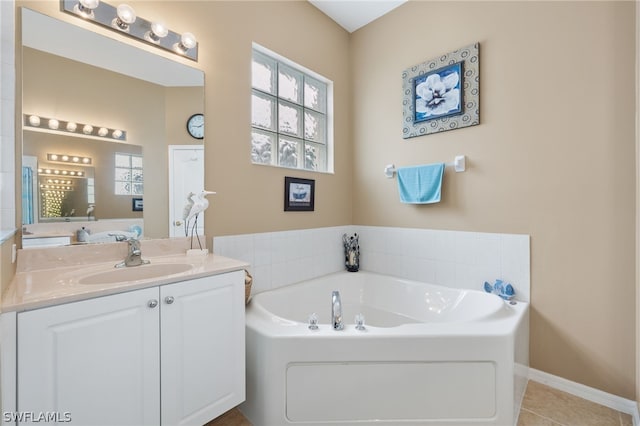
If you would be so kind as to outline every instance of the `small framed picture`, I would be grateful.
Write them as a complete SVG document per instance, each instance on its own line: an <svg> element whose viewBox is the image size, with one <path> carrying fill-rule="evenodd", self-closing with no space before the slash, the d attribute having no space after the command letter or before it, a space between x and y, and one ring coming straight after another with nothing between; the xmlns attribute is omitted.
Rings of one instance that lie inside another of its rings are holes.
<svg viewBox="0 0 640 426"><path fill-rule="evenodd" d="M143 211L143 198L133 198L132 201L132 211Z"/></svg>
<svg viewBox="0 0 640 426"><path fill-rule="evenodd" d="M284 211L314 211L315 180L297 178L293 177L285 177L284 202Z"/></svg>

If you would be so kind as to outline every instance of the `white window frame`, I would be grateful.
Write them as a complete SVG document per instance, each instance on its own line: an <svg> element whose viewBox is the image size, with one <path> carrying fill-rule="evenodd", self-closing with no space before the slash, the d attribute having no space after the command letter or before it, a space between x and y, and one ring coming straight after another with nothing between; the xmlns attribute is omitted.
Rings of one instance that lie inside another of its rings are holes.
<svg viewBox="0 0 640 426"><path fill-rule="evenodd" d="M114 155L114 194L117 195L141 196L144 193L136 194L133 193L133 185L136 183L142 183L144 186L144 174L142 182L135 182L133 179L133 170L143 170L132 166L133 161L132 160L134 157L139 158L143 161L143 157L141 154L137 154L122 152L116 152ZM129 167L130 179L127 181L116 179L115 171L118 169L126 169L123 167L119 167L115 159L117 155L129 157ZM120 193L116 192L116 184L119 182L128 182L130 185L129 192L128 194Z"/></svg>
<svg viewBox="0 0 640 426"><path fill-rule="evenodd" d="M252 164L298 170L302 170L315 173L334 173L334 105L333 82L320 74L296 63L285 57L269 49L254 42L252 45L252 57L253 55L253 49L281 63L313 78L325 84L327 89L326 96L326 151L327 155L326 162L326 170L312 170L304 168L304 166L293 168L276 164L269 164L252 162ZM277 134L281 134L278 129ZM304 164L304 160L300 163Z"/></svg>

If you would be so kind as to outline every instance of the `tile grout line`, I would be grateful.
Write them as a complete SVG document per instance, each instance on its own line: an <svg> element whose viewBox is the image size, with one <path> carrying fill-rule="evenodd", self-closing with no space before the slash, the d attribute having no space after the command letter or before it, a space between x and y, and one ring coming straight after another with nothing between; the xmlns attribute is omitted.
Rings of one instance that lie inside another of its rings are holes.
<svg viewBox="0 0 640 426"><path fill-rule="evenodd" d="M521 411L526 411L536 416L544 419L549 421L553 423L553 426L568 426L564 424L557 421L553 419L540 414L533 411L529 409L525 408L521 408Z"/></svg>

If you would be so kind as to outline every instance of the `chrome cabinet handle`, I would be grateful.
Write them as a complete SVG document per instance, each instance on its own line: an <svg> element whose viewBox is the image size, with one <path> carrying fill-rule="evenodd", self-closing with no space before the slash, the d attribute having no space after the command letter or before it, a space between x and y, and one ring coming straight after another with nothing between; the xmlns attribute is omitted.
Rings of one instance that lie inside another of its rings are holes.
<svg viewBox="0 0 640 426"><path fill-rule="evenodd" d="M149 308L153 308L157 307L158 303L159 302L155 299L153 299L148 302L148 306Z"/></svg>
<svg viewBox="0 0 640 426"><path fill-rule="evenodd" d="M165 298L165 302L168 304L170 304L174 303L174 299L175 300L173 296L168 296Z"/></svg>
<svg viewBox="0 0 640 426"><path fill-rule="evenodd" d="M178 220L177 219L174 223L175 226L180 226L184 223L182 221Z"/></svg>

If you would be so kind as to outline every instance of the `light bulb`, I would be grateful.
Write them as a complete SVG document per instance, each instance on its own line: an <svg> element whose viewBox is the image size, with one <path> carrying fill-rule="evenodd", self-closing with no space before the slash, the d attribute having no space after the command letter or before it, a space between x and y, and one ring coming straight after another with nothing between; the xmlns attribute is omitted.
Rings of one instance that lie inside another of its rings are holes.
<svg viewBox="0 0 640 426"><path fill-rule="evenodd" d="M145 33L145 39L153 43L158 44L161 38L167 37L169 31L165 25L161 22L153 22L150 27L150 31Z"/></svg>
<svg viewBox="0 0 640 426"><path fill-rule="evenodd" d="M102 137L106 136L108 133L108 129L103 127L100 127L98 131L98 135Z"/></svg>
<svg viewBox="0 0 640 426"><path fill-rule="evenodd" d="M177 50L181 53L186 53L190 49L197 45L197 41L195 37L192 33L187 32L182 34L180 42L175 45L176 50Z"/></svg>
<svg viewBox="0 0 640 426"><path fill-rule="evenodd" d="M40 117L39 117L35 115L31 115L30 117L29 115L29 124L33 126L39 126L41 122Z"/></svg>
<svg viewBox="0 0 640 426"><path fill-rule="evenodd" d="M83 133L88 135L92 133L93 131L93 127L90 125L88 124L83 127Z"/></svg>
<svg viewBox="0 0 640 426"><path fill-rule="evenodd" d="M91 163L91 159L87 157L83 157L85 158L82 158L82 163L87 164Z"/></svg>
<svg viewBox="0 0 640 426"><path fill-rule="evenodd" d="M58 155L56 154L50 154L50 160L57 161L58 159Z"/></svg>
<svg viewBox="0 0 640 426"><path fill-rule="evenodd" d="M50 119L48 122L48 127L53 130L57 130L59 126L59 121L55 119Z"/></svg>
<svg viewBox="0 0 640 426"><path fill-rule="evenodd" d="M93 10L99 6L99 0L79 0L78 4L74 5L74 12L77 13L83 17L92 19L95 18L94 12Z"/></svg>
<svg viewBox="0 0 640 426"><path fill-rule="evenodd" d="M129 30L129 26L135 22L136 18L136 14L133 8L126 4L120 4L116 10L117 16L112 22L112 26L123 31L128 32Z"/></svg>
<svg viewBox="0 0 640 426"><path fill-rule="evenodd" d="M113 138L118 139L122 137L123 133L121 130L114 130L112 134Z"/></svg>
<svg viewBox="0 0 640 426"><path fill-rule="evenodd" d="M72 159L72 162L76 163L80 162L80 158L76 156L75 155Z"/></svg>
<svg viewBox="0 0 640 426"><path fill-rule="evenodd" d="M62 158L63 161L68 161L69 159L70 158L66 155L63 155Z"/></svg>
<svg viewBox="0 0 640 426"><path fill-rule="evenodd" d="M77 124L73 122L68 122L66 126L67 131L71 132L75 132L77 128Z"/></svg>

